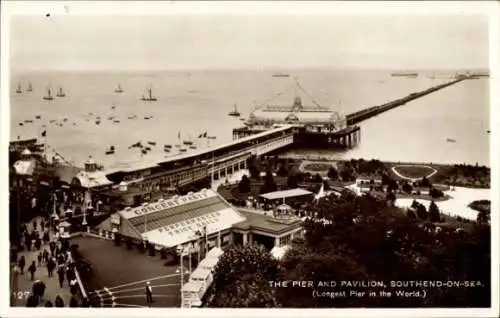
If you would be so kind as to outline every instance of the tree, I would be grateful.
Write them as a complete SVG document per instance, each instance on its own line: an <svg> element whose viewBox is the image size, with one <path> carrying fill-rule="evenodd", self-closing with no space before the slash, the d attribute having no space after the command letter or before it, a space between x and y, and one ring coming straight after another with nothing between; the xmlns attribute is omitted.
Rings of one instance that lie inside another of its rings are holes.
<svg viewBox="0 0 500 318"><path fill-rule="evenodd" d="M334 166L331 166L329 169L328 173L328 177L333 180L337 180L339 176L337 171Z"/></svg>
<svg viewBox="0 0 500 318"><path fill-rule="evenodd" d="M323 178L317 173L317 175L316 173L313 179L313 182L318 183L319 183L323 182Z"/></svg>
<svg viewBox="0 0 500 318"><path fill-rule="evenodd" d="M430 196L433 198L439 198L445 195L444 194L442 191L435 188L431 188L429 192Z"/></svg>
<svg viewBox="0 0 500 318"><path fill-rule="evenodd" d="M293 173L292 173L288 175L287 182L287 186L290 188L297 188L298 186L298 179L297 174Z"/></svg>
<svg viewBox="0 0 500 318"><path fill-rule="evenodd" d="M424 176L420 182L419 181L419 185L422 187L429 188L432 186L429 180Z"/></svg>
<svg viewBox="0 0 500 318"><path fill-rule="evenodd" d="M417 207L417 214L418 218L422 219L423 220L427 220L428 218L428 213L424 205L419 203Z"/></svg>
<svg viewBox="0 0 500 318"><path fill-rule="evenodd" d="M429 213L428 218L429 216L429 221L434 222L439 222L440 220L440 212L438 207L433 200L431 202L428 209Z"/></svg>
<svg viewBox="0 0 500 318"><path fill-rule="evenodd" d="M413 220L417 218L414 211L412 210L414 209L407 209L407 213L406 214L408 218Z"/></svg>
<svg viewBox="0 0 500 318"><path fill-rule="evenodd" d="M278 307L279 304L274 295L274 291L269 284L269 280L276 280L278 271L277 263L272 257L269 251L264 246L253 244L246 245L236 245L229 247L221 257L214 271L214 277L213 288L209 293L216 293L209 304L209 306L216 307Z"/></svg>
<svg viewBox="0 0 500 318"><path fill-rule="evenodd" d="M484 210L478 212L476 222L480 225L490 225L490 211Z"/></svg>
<svg viewBox="0 0 500 318"><path fill-rule="evenodd" d="M386 197L386 200L391 202L391 205L394 206L397 198L396 199L396 195L392 192L389 192Z"/></svg>
<svg viewBox="0 0 500 318"><path fill-rule="evenodd" d="M409 183L405 182L402 187L402 190L407 193L409 194L411 193L413 188Z"/></svg>
<svg viewBox="0 0 500 318"><path fill-rule="evenodd" d="M264 178L264 185L261 187L260 192L261 193L267 193L272 192L277 190L277 186L273 176L271 170L268 170Z"/></svg>
<svg viewBox="0 0 500 318"><path fill-rule="evenodd" d="M238 189L240 193L247 193L251 191L251 186L250 179L245 175L243 175L238 185Z"/></svg>

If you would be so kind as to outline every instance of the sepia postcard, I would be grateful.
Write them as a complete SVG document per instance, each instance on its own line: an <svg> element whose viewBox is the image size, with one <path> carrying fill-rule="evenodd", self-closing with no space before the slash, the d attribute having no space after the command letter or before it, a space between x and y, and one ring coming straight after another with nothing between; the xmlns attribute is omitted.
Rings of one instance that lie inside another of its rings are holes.
<svg viewBox="0 0 500 318"><path fill-rule="evenodd" d="M0 200L3 212L1 314L7 317L138 316L376 316L498 316L498 143L499 113L493 88L498 64L498 5L492 2L229 2L113 2L12 2L2 2L2 82L1 95L2 186Z"/></svg>

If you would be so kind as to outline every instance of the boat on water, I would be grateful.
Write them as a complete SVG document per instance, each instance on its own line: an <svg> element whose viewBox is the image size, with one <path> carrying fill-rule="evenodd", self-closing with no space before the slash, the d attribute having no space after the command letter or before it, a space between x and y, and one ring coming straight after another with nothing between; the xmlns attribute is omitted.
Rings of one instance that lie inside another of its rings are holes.
<svg viewBox="0 0 500 318"><path fill-rule="evenodd" d="M455 143L456 141L456 140L451 138L447 138L446 141L448 142Z"/></svg>
<svg viewBox="0 0 500 318"><path fill-rule="evenodd" d="M237 105L235 104L234 103L233 110L227 115L235 117L239 117L241 115L239 111L237 109Z"/></svg>
<svg viewBox="0 0 500 318"><path fill-rule="evenodd" d="M164 152L170 152L170 148L164 148Z"/></svg>
<svg viewBox="0 0 500 318"><path fill-rule="evenodd" d="M37 119L41 119L41 117L42 116L38 115L34 117Z"/></svg>
<svg viewBox="0 0 500 318"><path fill-rule="evenodd" d="M177 148L181 148L181 145L180 144L176 144L175 147Z"/></svg>
<svg viewBox="0 0 500 318"><path fill-rule="evenodd" d="M418 77L419 74L414 72L395 72L390 75L393 77L406 77L413 78Z"/></svg>
<svg viewBox="0 0 500 318"><path fill-rule="evenodd" d="M67 95L63 92L62 87L59 87L59 90L57 94L57 97L64 97Z"/></svg>
<svg viewBox="0 0 500 318"><path fill-rule="evenodd" d="M115 149L114 146L112 146L107 150L106 150L105 154L108 155L114 154L115 153Z"/></svg>
<svg viewBox="0 0 500 318"><path fill-rule="evenodd" d="M43 100L52 100L55 98L52 95L51 90L49 87L47 90L47 95L43 97Z"/></svg>
<svg viewBox="0 0 500 318"><path fill-rule="evenodd" d="M148 144L153 146L156 145L156 142L152 141L148 141Z"/></svg>
<svg viewBox="0 0 500 318"><path fill-rule="evenodd" d="M152 89L151 88L147 89L148 94L146 95L148 96L144 96L144 94L141 99L143 101L157 101L157 98L152 95Z"/></svg>
<svg viewBox="0 0 500 318"><path fill-rule="evenodd" d="M25 123L33 123L33 120L24 120Z"/></svg>
<svg viewBox="0 0 500 318"><path fill-rule="evenodd" d="M102 122L98 120L94 123L96 123L96 125L98 125Z"/></svg>
<svg viewBox="0 0 500 318"><path fill-rule="evenodd" d="M216 138L216 136L208 136L207 138L211 140L215 140Z"/></svg>
<svg viewBox="0 0 500 318"><path fill-rule="evenodd" d="M20 94L21 93L22 93L21 85L19 83L18 86L16 90L16 93Z"/></svg>
<svg viewBox="0 0 500 318"><path fill-rule="evenodd" d="M182 147L182 148L179 149L180 152L187 152L187 149Z"/></svg>
<svg viewBox="0 0 500 318"><path fill-rule="evenodd" d="M489 130L487 130L487 133L491 133L491 131Z"/></svg>
<svg viewBox="0 0 500 318"><path fill-rule="evenodd" d="M191 145L190 147L189 145L189 149L197 149L197 146L193 145Z"/></svg>
<svg viewBox="0 0 500 318"><path fill-rule="evenodd" d="M152 118L152 116L147 116L143 118L146 120L148 120Z"/></svg>
<svg viewBox="0 0 500 318"><path fill-rule="evenodd" d="M276 72L272 74L272 77L290 77L290 74L281 72Z"/></svg>
<svg viewBox="0 0 500 318"><path fill-rule="evenodd" d="M144 150L149 151L151 151L151 148L147 146L144 148Z"/></svg>
<svg viewBox="0 0 500 318"><path fill-rule="evenodd" d="M143 154L147 154L147 150L146 149L142 149L141 152Z"/></svg>
<svg viewBox="0 0 500 318"><path fill-rule="evenodd" d="M113 120L114 123L120 123L120 120Z"/></svg>
<svg viewBox="0 0 500 318"><path fill-rule="evenodd" d="M31 82L30 82L27 89L27 92L32 92L33 90Z"/></svg>
<svg viewBox="0 0 500 318"><path fill-rule="evenodd" d="M118 86L115 90L116 93L123 93L123 90L120 84L118 84Z"/></svg>
<svg viewBox="0 0 500 318"><path fill-rule="evenodd" d="M164 147L165 148L171 149L173 147L169 144L165 144Z"/></svg>

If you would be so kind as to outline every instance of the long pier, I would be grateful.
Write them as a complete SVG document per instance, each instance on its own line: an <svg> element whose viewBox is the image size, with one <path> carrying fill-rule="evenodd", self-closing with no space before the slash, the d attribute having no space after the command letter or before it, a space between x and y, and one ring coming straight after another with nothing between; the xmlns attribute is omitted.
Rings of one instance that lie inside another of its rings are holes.
<svg viewBox="0 0 500 318"><path fill-rule="evenodd" d="M466 79L469 77L462 77L453 81L443 84L436 86L430 88L420 92L416 92L402 98L394 100L385 104L371 107L346 115L347 125L354 125L362 121L370 118L392 109L405 104L409 102L422 97L449 86L453 85Z"/></svg>

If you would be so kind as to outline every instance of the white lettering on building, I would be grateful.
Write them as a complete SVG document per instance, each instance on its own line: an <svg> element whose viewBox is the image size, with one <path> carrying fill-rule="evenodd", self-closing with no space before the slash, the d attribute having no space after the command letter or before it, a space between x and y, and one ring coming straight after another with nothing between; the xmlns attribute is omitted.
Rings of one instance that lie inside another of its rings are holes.
<svg viewBox="0 0 500 318"><path fill-rule="evenodd" d="M121 212L122 216L128 219L131 218L147 214L158 212L164 210L173 208L178 206L212 197L216 194L210 191L202 191L173 199L151 203L146 206L142 206L126 211Z"/></svg>

